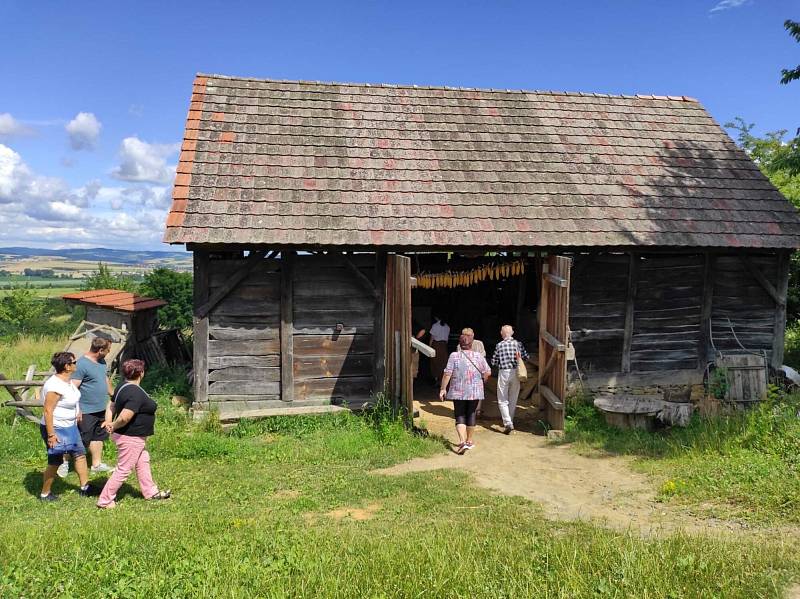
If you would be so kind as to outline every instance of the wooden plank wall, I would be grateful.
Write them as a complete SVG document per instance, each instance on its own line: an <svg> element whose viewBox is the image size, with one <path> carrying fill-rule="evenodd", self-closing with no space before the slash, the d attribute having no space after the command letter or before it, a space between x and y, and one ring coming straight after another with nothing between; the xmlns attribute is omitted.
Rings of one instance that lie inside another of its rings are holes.
<svg viewBox="0 0 800 599"><path fill-rule="evenodd" d="M373 387L373 369L375 318L375 298L365 287L365 281L361 280L336 256L318 256L298 255L295 260L293 313L294 319L294 389L295 401L322 402L357 406L370 401ZM374 280L375 254L357 254L347 257L370 281ZM336 330L337 324L344 325L340 331Z"/></svg>
<svg viewBox="0 0 800 599"><path fill-rule="evenodd" d="M638 253L574 254L570 319L573 341L581 368L587 373L645 373L702 370L706 361L715 358L709 339L708 324L712 325L714 347L724 351L739 350L728 323L729 319L741 343L749 350L767 350L771 355L774 346L780 348L785 314L776 298L785 300L787 254Z"/></svg>
<svg viewBox="0 0 800 599"><path fill-rule="evenodd" d="M264 260L211 311L208 317L208 401L222 415L283 406L280 395L280 260ZM209 264L209 284L210 294L222 286L226 280L244 264L244 259L212 260Z"/></svg>
<svg viewBox="0 0 800 599"><path fill-rule="evenodd" d="M715 256L713 278L713 293L711 318L714 347L721 350L734 350L739 348L729 325L729 319L737 338L746 348L754 350L767 350L771 355L777 309L773 299L747 268L740 258L734 255ZM775 286L778 276L778 261L776 256L760 256L752 255L747 259ZM708 357L713 358L713 353Z"/></svg>
<svg viewBox="0 0 800 599"><path fill-rule="evenodd" d="M594 255L582 254L574 256L570 301L570 327L573 333L573 340L581 368L588 372L617 372L621 368L629 263L627 254L604 254ZM582 334L582 329L588 333Z"/></svg>
<svg viewBox="0 0 800 599"><path fill-rule="evenodd" d="M632 372L692 369L698 367L698 354L701 336L701 319L703 290L704 258L702 254L675 255L643 254L638 257L630 363Z"/></svg>

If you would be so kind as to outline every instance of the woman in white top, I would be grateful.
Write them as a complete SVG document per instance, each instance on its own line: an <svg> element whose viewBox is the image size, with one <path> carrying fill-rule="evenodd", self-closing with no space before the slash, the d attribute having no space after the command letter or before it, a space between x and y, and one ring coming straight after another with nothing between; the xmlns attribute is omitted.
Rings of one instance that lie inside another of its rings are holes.
<svg viewBox="0 0 800 599"><path fill-rule="evenodd" d="M430 329L430 345L437 353L431 361L431 376L435 379L437 386L442 379L443 373L448 361L447 344L451 327L434 314L434 322Z"/></svg>
<svg viewBox="0 0 800 599"><path fill-rule="evenodd" d="M44 472L40 500L50 502L58 499L51 490L58 467L62 462L64 454L71 454L73 458L80 483L80 494L85 497L93 494L88 482L88 475L85 451L77 425L80 414L79 402L80 392L70 379L76 367L75 355L69 352L58 352L53 355L51 362L56 374L47 379L42 389L42 396L44 400L44 408L40 428L47 450L47 467Z"/></svg>

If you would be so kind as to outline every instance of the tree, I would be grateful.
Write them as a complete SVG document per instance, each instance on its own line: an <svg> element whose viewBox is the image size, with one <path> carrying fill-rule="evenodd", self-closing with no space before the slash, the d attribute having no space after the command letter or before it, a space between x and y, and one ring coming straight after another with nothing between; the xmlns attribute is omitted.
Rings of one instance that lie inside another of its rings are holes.
<svg viewBox="0 0 800 599"><path fill-rule="evenodd" d="M146 274L139 290L141 294L167 301L168 305L159 309L159 321L161 325L170 328L189 329L192 325L193 295L193 279L191 273L178 272L162 266Z"/></svg>
<svg viewBox="0 0 800 599"><path fill-rule="evenodd" d="M8 333L27 333L34 327L44 311L44 304L29 286L16 287L0 298L0 324Z"/></svg>
<svg viewBox="0 0 800 599"><path fill-rule="evenodd" d="M782 69L781 74L782 74L781 81L782 84L787 84L792 81L800 80L800 64L798 66L792 69ZM787 19L784 23L785 28L789 33L793 37L800 43L800 22L793 21Z"/></svg>
<svg viewBox="0 0 800 599"><path fill-rule="evenodd" d="M800 208L800 170L794 170L787 165L787 156L793 151L799 154L797 145L799 138L793 140L794 146L783 141L786 130L770 132L763 137L757 137L751 133L755 124L745 122L740 116L732 122L726 123L724 127L738 131L737 142L756 163L762 172L772 183L795 207ZM790 321L800 318L800 255L796 251L791 257L788 295L787 300L787 317Z"/></svg>
<svg viewBox="0 0 800 599"><path fill-rule="evenodd" d="M778 158L777 164L784 170L793 175L800 175L800 129L799 127L795 138L788 141L785 149ZM800 64L792 69L782 69L781 84L787 84L793 81L800 80ZM786 20L784 24L785 28L796 41L800 42L800 22L790 20Z"/></svg>
<svg viewBox="0 0 800 599"><path fill-rule="evenodd" d="M124 291L135 292L137 288L136 282L129 277L119 274L113 274L105 263L98 262L98 270L90 274L84 281L82 287L83 290L105 289L114 289Z"/></svg>

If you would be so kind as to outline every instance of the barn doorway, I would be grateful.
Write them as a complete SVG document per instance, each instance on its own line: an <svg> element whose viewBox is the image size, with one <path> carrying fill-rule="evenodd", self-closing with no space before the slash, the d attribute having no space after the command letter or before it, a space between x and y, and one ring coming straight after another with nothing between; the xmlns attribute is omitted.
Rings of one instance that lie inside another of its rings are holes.
<svg viewBox="0 0 800 599"><path fill-rule="evenodd" d="M447 354L457 348L458 338L463 328L473 328L476 339L483 341L489 361L500 338L500 326L511 323L515 330L515 338L524 343L530 357L526 363L530 379L522 383L515 420L518 430L541 433L549 427L563 428L563 412L548 410L537 388L540 347L539 323L537 316L543 287L542 270L548 271L550 258L529 257L516 253L482 255L451 253L428 253L411 255L412 270L416 283L412 290L412 336L424 329L423 342L429 343L431 326L436 316L448 325L450 332L447 342ZM438 386L435 382L436 361L419 354L419 369L414 381L414 394L421 417L452 416L452 402L439 402ZM503 429L495 397L497 380L494 376L485 384L485 394L479 426L496 430ZM546 359L553 358L553 351L545 347ZM566 325L566 314L562 319Z"/></svg>

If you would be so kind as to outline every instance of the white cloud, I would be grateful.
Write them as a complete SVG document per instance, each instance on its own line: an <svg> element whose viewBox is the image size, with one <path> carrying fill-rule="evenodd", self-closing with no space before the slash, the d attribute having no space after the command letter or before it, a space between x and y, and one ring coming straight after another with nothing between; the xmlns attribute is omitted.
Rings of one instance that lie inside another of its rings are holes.
<svg viewBox="0 0 800 599"><path fill-rule="evenodd" d="M18 136L32 135L33 130L16 119L9 113L0 113L0 138L8 138Z"/></svg>
<svg viewBox="0 0 800 599"><path fill-rule="evenodd" d="M65 129L69 137L70 145L74 150L93 149L99 136L102 125L93 113L81 112L66 125Z"/></svg>
<svg viewBox="0 0 800 599"><path fill-rule="evenodd" d="M719 12L730 9L737 8L749 2L751 0L722 0L709 11L711 13Z"/></svg>
<svg viewBox="0 0 800 599"><path fill-rule="evenodd" d="M71 187L62 179L40 175L32 170L18 153L0 143L0 245L32 245L50 247L100 246L126 248L160 248L171 190L169 185L137 185L114 187L106 187L98 180L93 180L80 187Z"/></svg>
<svg viewBox="0 0 800 599"><path fill-rule="evenodd" d="M176 165L168 165L166 160L180 150L180 143L164 144L153 144L145 142L134 136L126 138L122 142L120 150L121 164L111 172L111 176L120 180L137 182L168 183L172 182L175 174Z"/></svg>

